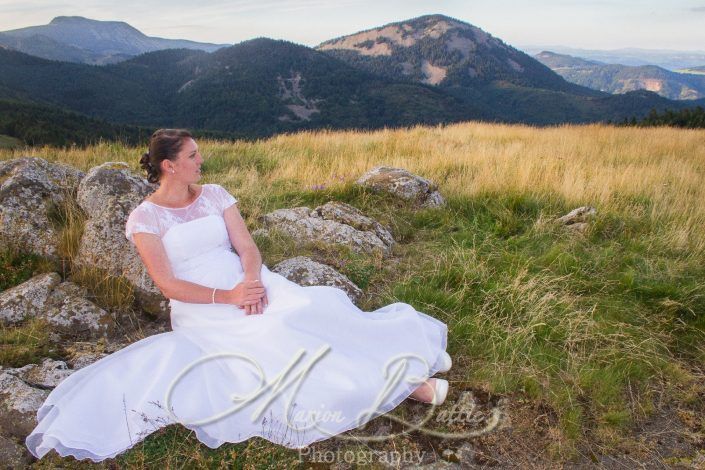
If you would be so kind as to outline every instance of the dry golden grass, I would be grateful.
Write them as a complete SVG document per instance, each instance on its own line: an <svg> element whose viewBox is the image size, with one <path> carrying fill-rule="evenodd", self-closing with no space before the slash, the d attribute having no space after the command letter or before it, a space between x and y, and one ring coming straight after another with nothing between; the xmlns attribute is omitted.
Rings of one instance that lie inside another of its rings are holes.
<svg viewBox="0 0 705 470"><path fill-rule="evenodd" d="M575 441L592 439L584 430L620 432L632 422L632 410L649 408L650 400L632 398L633 391L647 397L663 383L686 384L694 377L692 366L704 357L702 324L703 292L702 260L705 255L705 131L664 128L637 128L594 125L539 128L467 122L457 125L363 132L305 132L252 142L197 141L206 160L204 182L220 183L238 197L249 224L255 226L257 216L278 207L349 197L391 224L398 242L398 264L386 267L374 260L352 260L332 252L325 256L348 264L342 269L366 290L366 308L403 300L449 324L450 353L469 367L455 371L456 377L499 394L518 391L552 406L564 435ZM349 183L376 165L402 167L437 182L450 204L444 211L404 211L351 188ZM116 143L101 143L85 149L38 148L21 150L0 150L0 159L32 155L86 169L106 161L126 161L137 174L143 148L128 148ZM550 223L558 210L592 204L600 214L586 237L573 237ZM104 294L104 303L123 308L130 302L130 291L77 271L76 280ZM63 254L73 258L81 227L81 214L68 208ZM275 262L298 253L282 240L263 240L259 248ZM321 184L338 191L320 193Z"/></svg>
<svg viewBox="0 0 705 470"><path fill-rule="evenodd" d="M646 200L653 220L668 225L663 235L676 247L701 252L705 251L705 232L702 228L705 218L705 131L668 128L638 128L595 125L537 128L526 126L477 123L465 123L456 125L373 131L321 131L282 135L254 142L198 141L204 157L214 159L206 164L209 181L221 183L254 206L273 182L289 182L295 190L322 184L333 186L355 179L375 165L402 167L438 182L443 193L449 196L508 191L539 195L559 195L570 205L596 204L601 211L620 212L645 209L639 202ZM57 149L49 147L29 149L0 150L0 158L5 159L29 154L74 165L84 170L106 161L127 161L136 172L141 148L126 148L116 143L102 143L85 149Z"/></svg>

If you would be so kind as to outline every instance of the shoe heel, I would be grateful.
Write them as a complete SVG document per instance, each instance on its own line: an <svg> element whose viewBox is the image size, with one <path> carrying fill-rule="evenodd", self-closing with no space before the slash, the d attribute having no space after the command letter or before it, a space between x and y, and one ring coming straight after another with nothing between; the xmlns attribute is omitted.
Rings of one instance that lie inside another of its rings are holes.
<svg viewBox="0 0 705 470"><path fill-rule="evenodd" d="M430 403L434 405L441 405L445 400L447 396L449 385L447 381L443 379L435 379L434 394L433 398Z"/></svg>
<svg viewBox="0 0 705 470"><path fill-rule="evenodd" d="M437 371L441 373L442 373L446 372L451 369L452 365L452 359L450 355L446 352L444 350L441 355L441 368Z"/></svg>

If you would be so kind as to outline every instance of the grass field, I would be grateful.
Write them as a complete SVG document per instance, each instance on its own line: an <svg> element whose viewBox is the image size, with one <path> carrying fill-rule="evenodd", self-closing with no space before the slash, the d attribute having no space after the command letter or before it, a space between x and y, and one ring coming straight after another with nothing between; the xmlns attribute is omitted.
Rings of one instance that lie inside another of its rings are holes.
<svg viewBox="0 0 705 470"><path fill-rule="evenodd" d="M367 311L395 301L405 301L449 324L449 351L456 365L450 374L451 397L466 388L548 409L550 438L549 455L555 462L583 455L587 447L609 453L629 446L641 425L666 403L695 420L690 429L702 439L705 348L705 132L664 128L627 128L596 125L543 128L469 123L447 126L361 132L318 132L283 135L257 142L198 141L205 160L203 182L220 183L239 199L241 210L251 230L258 228L258 216L278 208L320 204L332 200L346 201L389 226L398 242L392 263L328 250L315 246L297 250L285 240L257 239L267 265L298 254L310 254L337 267L366 291L361 306ZM152 436L120 459L127 466L159 461L170 466L193 465L204 468L226 462L245 468L293 456L258 439L212 451L202 446L186 430L170 429ZM359 189L353 181L376 165L402 167L437 182L448 203L445 208L414 211L395 200ZM142 149L104 143L85 149L36 148L31 151L0 150L1 160L29 154L87 169L105 161L127 161L136 173ZM596 207L597 215L585 234L572 233L550 221L583 204ZM5 257L6 282L17 283L26 275L25 257Z"/></svg>
<svg viewBox="0 0 705 470"><path fill-rule="evenodd" d="M5 150L10 149L20 148L23 144L20 140L9 136L0 134L0 148Z"/></svg>

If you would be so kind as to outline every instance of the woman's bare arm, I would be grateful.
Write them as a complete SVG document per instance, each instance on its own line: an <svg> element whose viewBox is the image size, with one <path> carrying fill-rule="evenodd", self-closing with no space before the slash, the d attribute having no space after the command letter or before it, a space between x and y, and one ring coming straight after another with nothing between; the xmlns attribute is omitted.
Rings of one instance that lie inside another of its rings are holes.
<svg viewBox="0 0 705 470"><path fill-rule="evenodd" d="M245 279L249 281L256 280L260 280L262 264L262 257L241 215L237 204L233 204L224 211L223 215L231 244L238 254L245 273ZM250 307L245 307L247 313L262 313L268 302L266 291L262 297L262 301L254 304Z"/></svg>
<svg viewBox="0 0 705 470"><path fill-rule="evenodd" d="M239 255L246 279L260 279L260 274L262 263L261 255L241 215L237 204L233 204L224 211L223 215L231 244Z"/></svg>
<svg viewBox="0 0 705 470"><path fill-rule="evenodd" d="M173 274L166 252L158 235L146 233L134 233L133 239L138 252L150 276L163 294L167 298L189 303L212 303L213 288L176 278ZM254 282L250 283L241 283L229 290L216 289L215 302L220 303L249 306L258 302L264 293L264 288L259 283Z"/></svg>

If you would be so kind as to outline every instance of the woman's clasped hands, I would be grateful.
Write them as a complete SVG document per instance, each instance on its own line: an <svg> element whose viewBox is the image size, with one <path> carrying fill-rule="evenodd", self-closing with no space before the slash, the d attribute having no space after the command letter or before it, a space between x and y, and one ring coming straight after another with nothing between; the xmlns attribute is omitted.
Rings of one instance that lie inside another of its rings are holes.
<svg viewBox="0 0 705 470"><path fill-rule="evenodd" d="M231 303L235 304L240 308L244 308L247 315L254 314L261 314L268 303L265 287L259 279L247 279L236 285L233 289L228 291Z"/></svg>

